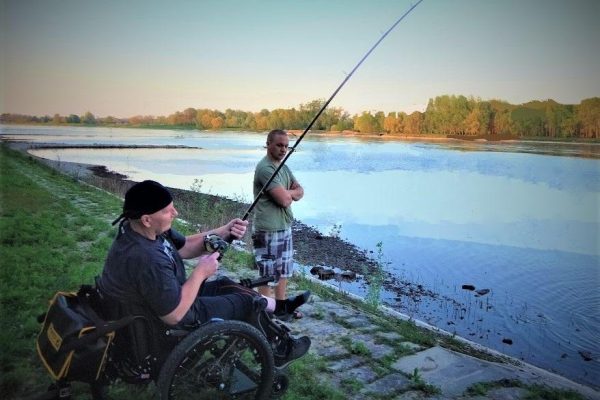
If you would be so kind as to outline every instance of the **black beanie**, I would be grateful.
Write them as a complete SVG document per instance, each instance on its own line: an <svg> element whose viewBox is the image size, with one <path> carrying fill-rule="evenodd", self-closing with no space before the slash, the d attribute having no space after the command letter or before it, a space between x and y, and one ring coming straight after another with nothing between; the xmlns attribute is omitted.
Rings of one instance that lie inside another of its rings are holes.
<svg viewBox="0 0 600 400"><path fill-rule="evenodd" d="M152 214L166 207L173 201L171 193L166 188L156 181L146 180L135 184L126 192L125 197L122 214L112 223L113 225L123 219L138 219L143 215Z"/></svg>

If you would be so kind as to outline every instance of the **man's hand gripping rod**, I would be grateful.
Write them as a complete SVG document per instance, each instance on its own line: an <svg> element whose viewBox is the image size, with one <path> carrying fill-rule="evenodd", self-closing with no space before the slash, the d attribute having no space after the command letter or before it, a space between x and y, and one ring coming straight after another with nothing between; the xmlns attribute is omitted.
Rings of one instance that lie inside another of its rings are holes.
<svg viewBox="0 0 600 400"><path fill-rule="evenodd" d="M218 260L220 261L224 254L227 250L229 246L229 243L216 234L207 234L204 239L204 244L208 252L219 252ZM266 284L274 281L276 277L272 276L268 276L266 277L261 277L254 279L241 279L239 283L244 286L249 288L253 288L266 285Z"/></svg>
<svg viewBox="0 0 600 400"><path fill-rule="evenodd" d="M294 145L288 152L269 179L264 185L242 218L243 220L247 220L248 216L255 207L262 196L265 190L270 184L291 155L304 137L329 104L354 73L370 54L391 31L418 5L424 0L420 0L413 5L388 29L370 49L363 57L346 77L321 108L303 132L301 136L297 139Z"/></svg>

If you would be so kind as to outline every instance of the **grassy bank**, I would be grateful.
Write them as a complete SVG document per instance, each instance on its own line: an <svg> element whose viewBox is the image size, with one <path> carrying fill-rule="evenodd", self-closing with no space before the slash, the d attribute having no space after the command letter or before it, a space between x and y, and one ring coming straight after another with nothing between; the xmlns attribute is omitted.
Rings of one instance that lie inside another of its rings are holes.
<svg viewBox="0 0 600 400"><path fill-rule="evenodd" d="M49 381L34 351L34 341L39 329L36 317L46 309L49 298L58 290L74 290L82 283L89 283L101 267L106 251L112 240L108 220L119 207L119 200L88 186L84 186L33 161L2 147L0 159L0 184L1 202L0 237L0 258L2 265L0 271L0 321L2 328L0 338L2 376L0 384L0 390L6 398L19 398L45 388Z"/></svg>

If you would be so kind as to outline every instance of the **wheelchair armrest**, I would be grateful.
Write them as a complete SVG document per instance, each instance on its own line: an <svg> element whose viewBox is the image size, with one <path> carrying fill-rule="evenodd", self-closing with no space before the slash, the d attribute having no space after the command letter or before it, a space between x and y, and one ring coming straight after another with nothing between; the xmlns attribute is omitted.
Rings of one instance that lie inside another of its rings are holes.
<svg viewBox="0 0 600 400"><path fill-rule="evenodd" d="M267 277L261 277L254 279L245 278L240 280L239 284L248 288L253 288L257 287L264 286L269 283L275 281L275 277L274 276L271 276Z"/></svg>
<svg viewBox="0 0 600 400"><path fill-rule="evenodd" d="M167 329L165 332L166 337L167 336L174 337L183 337L189 334L191 330L187 329Z"/></svg>

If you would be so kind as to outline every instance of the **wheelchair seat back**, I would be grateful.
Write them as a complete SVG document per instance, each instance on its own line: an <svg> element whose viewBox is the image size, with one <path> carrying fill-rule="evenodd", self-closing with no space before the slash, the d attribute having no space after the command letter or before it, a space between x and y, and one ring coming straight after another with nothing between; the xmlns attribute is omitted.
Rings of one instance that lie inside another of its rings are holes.
<svg viewBox="0 0 600 400"><path fill-rule="evenodd" d="M173 329L166 325L143 304L121 301L105 293L98 289L101 299L101 308L103 317L107 320L116 320L130 315L135 317L133 322L116 332L113 342L107 372L112 379L118 377L131 383L140 383L156 379L164 360L186 332L181 332Z"/></svg>

